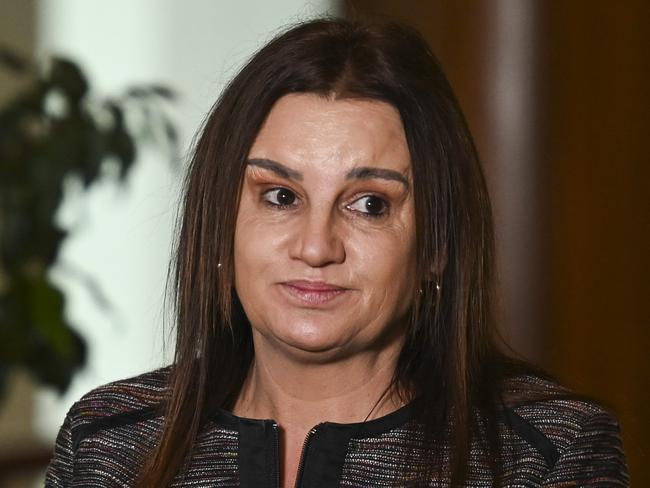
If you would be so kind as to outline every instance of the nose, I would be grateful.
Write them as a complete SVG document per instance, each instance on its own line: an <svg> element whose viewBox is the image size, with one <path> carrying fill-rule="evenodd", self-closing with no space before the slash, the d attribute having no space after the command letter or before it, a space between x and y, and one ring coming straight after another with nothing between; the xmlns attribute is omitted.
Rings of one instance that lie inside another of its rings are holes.
<svg viewBox="0 0 650 488"><path fill-rule="evenodd" d="M297 232L290 249L290 257L304 262L311 267L322 267L333 264L341 264L345 259L345 248L344 243L339 234L336 224L328 209L311 209L303 215L298 224Z"/></svg>

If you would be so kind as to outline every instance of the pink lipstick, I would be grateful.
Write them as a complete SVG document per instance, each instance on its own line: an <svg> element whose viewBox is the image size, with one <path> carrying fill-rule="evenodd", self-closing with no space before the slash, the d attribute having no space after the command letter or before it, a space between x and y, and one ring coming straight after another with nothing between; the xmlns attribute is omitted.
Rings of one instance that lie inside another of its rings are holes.
<svg viewBox="0 0 650 488"><path fill-rule="evenodd" d="M290 295L307 304L314 305L323 305L344 294L348 289L320 281L297 280L294 280L281 283L283 289Z"/></svg>

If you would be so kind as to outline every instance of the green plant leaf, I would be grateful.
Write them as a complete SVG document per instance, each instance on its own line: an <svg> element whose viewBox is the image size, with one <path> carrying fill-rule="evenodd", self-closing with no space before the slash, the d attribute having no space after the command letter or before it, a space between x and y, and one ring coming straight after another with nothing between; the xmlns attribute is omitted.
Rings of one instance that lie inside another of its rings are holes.
<svg viewBox="0 0 650 488"><path fill-rule="evenodd" d="M121 179L125 178L136 158L136 143L149 135L156 144L165 138L172 150L176 148L177 137L175 128L164 112L163 99L172 99L175 94L164 86L153 84L129 89L126 97L116 100L92 100L87 78L77 64L64 58L53 58L49 71L42 75L26 60L10 51L0 49L0 63L14 73L29 73L31 81L21 93L0 108L0 393L9 370L14 367L28 369L40 381L62 390L66 388L75 372L85 361L86 347L82 338L65 319L63 293L45 279L48 270L54 263L67 232L55 226L55 216L63 197L63 181L72 174L78 176L86 189L100 178L102 166L107 158L114 158L119 166ZM131 110L144 114L141 128L126 123ZM95 296L103 296L92 280L85 280L86 285ZM101 107L101 111L93 111L92 107Z"/></svg>
<svg viewBox="0 0 650 488"><path fill-rule="evenodd" d="M86 78L79 67L71 61L61 58L54 58L52 64L50 75L50 80L53 85L61 89L63 93L69 97L72 101L76 103L87 93L89 87Z"/></svg>
<svg viewBox="0 0 650 488"><path fill-rule="evenodd" d="M68 385L72 377L72 373L84 364L86 359L86 347L80 336L69 326L64 317L64 299L61 292L45 280L43 273L37 273L32 276L25 276L13 282L9 291L0 297L0 357L4 366L22 366L29 370L42 382L63 391Z"/></svg>

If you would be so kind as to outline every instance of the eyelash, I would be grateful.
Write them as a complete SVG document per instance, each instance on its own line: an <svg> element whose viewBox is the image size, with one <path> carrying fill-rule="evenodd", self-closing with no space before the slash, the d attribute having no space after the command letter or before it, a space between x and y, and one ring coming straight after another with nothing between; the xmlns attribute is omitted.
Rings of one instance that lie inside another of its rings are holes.
<svg viewBox="0 0 650 488"><path fill-rule="evenodd" d="M364 218L373 219L379 219L387 216L390 209L390 205L388 201L374 194L367 194L361 196L353 201L351 204L346 205L346 208L358 215ZM274 192L286 191L293 196L294 200L299 198L292 190L282 187L277 187L266 190L262 194L262 200L265 205L271 208L281 210L288 209L294 206L294 203L282 204L273 202L268 199L268 195ZM383 207L381 212L375 214L351 209L350 206L365 198L374 198L380 201Z"/></svg>
<svg viewBox="0 0 650 488"><path fill-rule="evenodd" d="M292 191L286 188L282 187L275 187L277 188L272 188L263 192L262 197L263 202L268 206L272 208L281 209L285 209L289 208L294 204L286 204L274 203L267 198L267 194L268 195L274 192L286 191L293 195L296 200L298 196Z"/></svg>

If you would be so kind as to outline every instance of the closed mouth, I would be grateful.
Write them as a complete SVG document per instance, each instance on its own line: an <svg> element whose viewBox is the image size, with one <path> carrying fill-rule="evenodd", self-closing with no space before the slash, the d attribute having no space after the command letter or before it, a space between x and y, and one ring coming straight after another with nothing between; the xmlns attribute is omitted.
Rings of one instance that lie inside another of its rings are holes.
<svg viewBox="0 0 650 488"><path fill-rule="evenodd" d="M302 302L312 305L323 305L342 295L350 289L320 281L298 280L292 280L280 283L285 291Z"/></svg>

